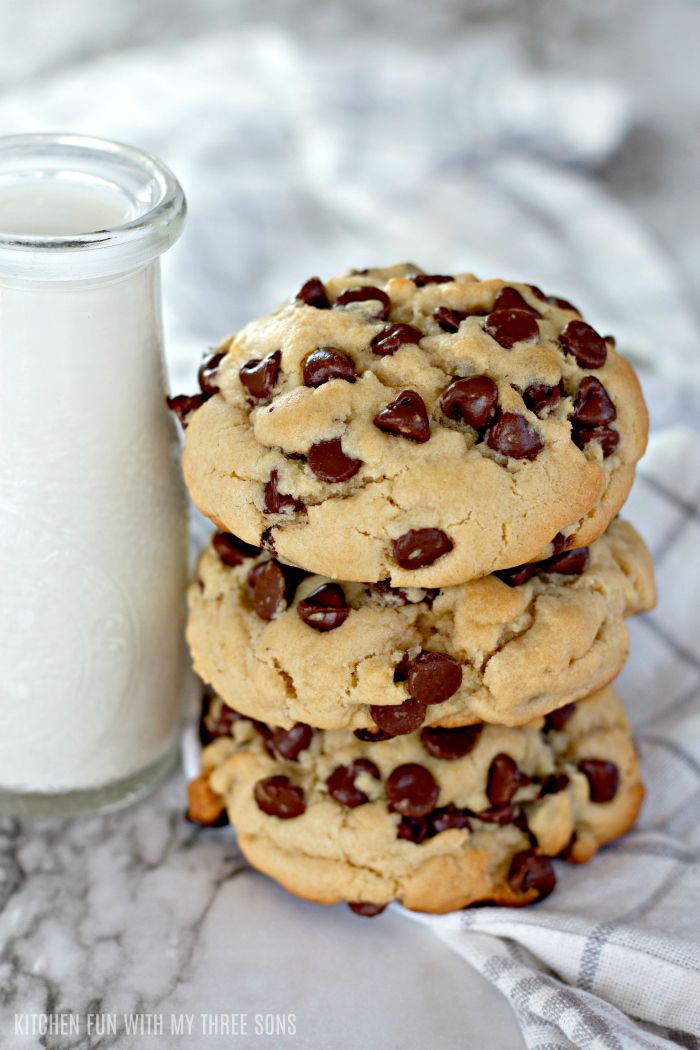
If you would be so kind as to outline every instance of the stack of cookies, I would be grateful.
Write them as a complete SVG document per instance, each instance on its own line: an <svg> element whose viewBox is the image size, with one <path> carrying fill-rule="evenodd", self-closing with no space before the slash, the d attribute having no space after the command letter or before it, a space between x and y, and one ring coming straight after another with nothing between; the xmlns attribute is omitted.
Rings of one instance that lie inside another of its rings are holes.
<svg viewBox="0 0 700 1050"><path fill-rule="evenodd" d="M546 896L555 886L554 856L580 863L633 825L644 794L625 710L610 684L628 656L627 617L654 605L654 578L648 551L632 526L617 518L647 439L647 415L636 377L610 337L602 338L570 303L525 284L424 273L413 265L308 280L294 299L224 342L200 370L200 394L170 399L185 428L184 468L191 497L217 527L190 589L188 638L196 669L207 684L202 717L202 773L189 787L189 814L209 826L229 819L251 864L301 896L324 903L347 901L359 914L375 915L394 899L413 909L438 913L480 902L521 906Z"/></svg>

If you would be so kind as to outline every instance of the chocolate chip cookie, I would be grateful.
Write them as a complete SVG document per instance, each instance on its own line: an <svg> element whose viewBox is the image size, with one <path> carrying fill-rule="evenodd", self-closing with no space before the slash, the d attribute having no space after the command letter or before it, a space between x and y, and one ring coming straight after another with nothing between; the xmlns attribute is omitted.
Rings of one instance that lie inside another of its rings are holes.
<svg viewBox="0 0 700 1050"><path fill-rule="evenodd" d="M307 575L228 534L216 533L201 559L189 595L188 639L198 673L232 706L253 717L288 727L299 721L327 729L354 728L398 734L413 732L423 724L460 725L479 720L516 726L604 686L618 673L628 652L628 633L624 617L650 608L654 601L654 572L646 546L630 524L616 519L590 548L567 549L546 559L446 589L394 588L387 582L361 584Z"/></svg>
<svg viewBox="0 0 700 1050"><path fill-rule="evenodd" d="M645 794L628 724L617 694L611 687L532 726L516 729L482 725L453 729L426 728L403 737L369 742L347 730L323 731L301 725L285 730L247 719L215 699L204 717L203 775L190 786L190 818L220 824L225 807L250 863L302 897L328 904L344 900L363 915L375 914L394 899L417 911L442 912L482 902L510 905L529 904L549 894L556 882L553 855L578 863L587 861L599 847L631 828Z"/></svg>
<svg viewBox="0 0 700 1050"><path fill-rule="evenodd" d="M387 580L395 587L445 587L569 549L589 545L601 535L624 501L647 436L647 416L637 379L613 343L584 321L574 306L533 286L461 275L428 275L410 264L307 281L293 299L224 342L200 370L200 394L170 400L186 427L184 469L195 504L223 530L275 551L281 560L336 579L372 582Z"/></svg>

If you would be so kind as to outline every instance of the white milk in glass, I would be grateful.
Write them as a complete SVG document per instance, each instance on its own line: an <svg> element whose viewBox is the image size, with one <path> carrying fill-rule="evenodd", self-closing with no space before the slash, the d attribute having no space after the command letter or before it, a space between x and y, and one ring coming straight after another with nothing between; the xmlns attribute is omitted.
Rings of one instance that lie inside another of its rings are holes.
<svg viewBox="0 0 700 1050"><path fill-rule="evenodd" d="M6 233L42 237L71 236L111 229L129 221L134 216L134 208L130 201L115 188L102 186L98 181L54 177L42 178L26 178L20 181L14 178L0 182L0 230Z"/></svg>
<svg viewBox="0 0 700 1050"><path fill-rule="evenodd" d="M26 136L51 156L28 157L27 171L16 171L24 137L10 139L13 162L5 172L0 138L0 567L0 812L67 813L113 805L138 794L169 769L178 740L187 667L183 643L183 605L187 551L186 505L179 473L176 431L165 405L158 255L176 238L185 208L181 193L169 172L170 185L150 187L156 211L140 183L153 178L151 169L138 171L142 158L159 171L156 163L135 151L102 157L99 141ZM157 198L167 191L180 195L159 214ZM30 162L48 169L37 175Z"/></svg>

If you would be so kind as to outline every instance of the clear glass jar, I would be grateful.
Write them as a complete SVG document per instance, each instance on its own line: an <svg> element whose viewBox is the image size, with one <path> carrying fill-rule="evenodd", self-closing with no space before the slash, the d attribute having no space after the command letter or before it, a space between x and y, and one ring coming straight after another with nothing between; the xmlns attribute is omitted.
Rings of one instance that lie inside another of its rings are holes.
<svg viewBox="0 0 700 1050"><path fill-rule="evenodd" d="M0 137L0 460L0 814L23 816L67 815L117 806L138 796L159 781L175 762L185 693L190 681L183 637L187 552L186 500L179 469L176 429L165 404L159 257L179 236L186 211L181 186L165 166L140 151L111 142L69 134Z"/></svg>

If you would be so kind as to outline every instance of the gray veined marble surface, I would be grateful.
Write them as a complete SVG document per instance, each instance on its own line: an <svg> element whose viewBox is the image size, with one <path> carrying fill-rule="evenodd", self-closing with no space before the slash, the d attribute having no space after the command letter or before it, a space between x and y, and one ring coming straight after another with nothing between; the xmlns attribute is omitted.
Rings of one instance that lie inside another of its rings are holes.
<svg viewBox="0 0 700 1050"><path fill-rule="evenodd" d="M150 799L112 816L23 828L11 820L0 821L0 942L4 947L0 968L0 1046L5 1050L24 1048L158 1048L238 1046L326 1048L487 1046L496 1050L516 1050L521 1044L515 1023L500 994L441 945L431 932L388 912L372 922L356 917L343 906L323 908L296 900L244 864L229 828L210 831L194 828L183 820L184 779L178 773ZM64 1025L79 1024L79 1034L32 1035L31 1026L65 1011ZM286 1026L288 1035L258 1035L255 1030L269 1025ZM228 1024L248 1031L235 1036L216 1035ZM114 1017L118 1033L97 1034L111 1023ZM140 1026L134 1035L126 1032L127 1019ZM181 1022L185 1035L173 1035L170 1027ZM187 1015L192 1019L192 1036L187 1035Z"/></svg>

